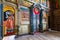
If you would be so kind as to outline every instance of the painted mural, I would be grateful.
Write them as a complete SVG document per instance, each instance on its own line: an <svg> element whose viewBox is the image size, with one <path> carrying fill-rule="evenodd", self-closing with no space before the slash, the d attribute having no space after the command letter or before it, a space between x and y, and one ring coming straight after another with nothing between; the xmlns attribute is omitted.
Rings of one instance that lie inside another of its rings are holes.
<svg viewBox="0 0 60 40"><path fill-rule="evenodd" d="M17 9L17 0L2 0L3 4L4 2L3 7L3 36L14 35L12 34L17 34L17 30L16 32L17 29L16 27L17 23L16 19L17 20L16 18L17 16L16 17ZM15 5L15 3L16 3L16 4Z"/></svg>
<svg viewBox="0 0 60 40"><path fill-rule="evenodd" d="M27 7L22 7L20 8L21 12L21 24L29 24L29 19L30 15L29 10Z"/></svg>
<svg viewBox="0 0 60 40"><path fill-rule="evenodd" d="M19 5L19 12L18 16L19 20L18 18L19 28L19 35L24 34L28 34L29 32L29 30L30 18L29 8L24 6Z"/></svg>
<svg viewBox="0 0 60 40"><path fill-rule="evenodd" d="M14 17L15 19L14 15L14 11L13 7L9 6L10 5L5 5L3 9L5 10L3 10L4 14L4 23L3 21L4 29L4 34L7 35L13 34L14 24L15 26L14 19L15 21Z"/></svg>
<svg viewBox="0 0 60 40"><path fill-rule="evenodd" d="M43 11L42 15L43 14L42 22L43 24L43 30L46 30L47 28L47 24L48 26L47 22L48 18L47 20L47 12Z"/></svg>

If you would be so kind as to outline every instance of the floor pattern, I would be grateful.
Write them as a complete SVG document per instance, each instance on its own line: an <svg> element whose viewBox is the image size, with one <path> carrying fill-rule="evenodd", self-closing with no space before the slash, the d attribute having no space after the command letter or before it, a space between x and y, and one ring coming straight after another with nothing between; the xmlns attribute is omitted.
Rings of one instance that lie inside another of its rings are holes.
<svg viewBox="0 0 60 40"><path fill-rule="evenodd" d="M60 40L60 32L43 32L45 33L40 33L33 35L27 35L16 38L16 40Z"/></svg>

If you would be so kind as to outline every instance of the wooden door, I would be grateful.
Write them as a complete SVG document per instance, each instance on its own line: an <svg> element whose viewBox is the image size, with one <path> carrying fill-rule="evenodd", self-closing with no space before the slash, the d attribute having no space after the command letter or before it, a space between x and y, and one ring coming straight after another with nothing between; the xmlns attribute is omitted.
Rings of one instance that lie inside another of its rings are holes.
<svg viewBox="0 0 60 40"><path fill-rule="evenodd" d="M55 10L54 13L54 30L59 31L60 31L60 10Z"/></svg>
<svg viewBox="0 0 60 40"><path fill-rule="evenodd" d="M52 29L50 30L60 31L60 9L56 10L54 10L52 14L50 16L50 27L48 27Z"/></svg>

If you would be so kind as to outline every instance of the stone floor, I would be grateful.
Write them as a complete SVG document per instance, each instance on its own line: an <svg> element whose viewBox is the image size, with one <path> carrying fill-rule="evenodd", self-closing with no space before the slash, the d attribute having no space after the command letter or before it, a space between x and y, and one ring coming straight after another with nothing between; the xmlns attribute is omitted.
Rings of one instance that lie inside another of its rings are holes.
<svg viewBox="0 0 60 40"><path fill-rule="evenodd" d="M16 38L16 40L60 40L60 32L43 32L45 33L40 33L32 35L27 35Z"/></svg>

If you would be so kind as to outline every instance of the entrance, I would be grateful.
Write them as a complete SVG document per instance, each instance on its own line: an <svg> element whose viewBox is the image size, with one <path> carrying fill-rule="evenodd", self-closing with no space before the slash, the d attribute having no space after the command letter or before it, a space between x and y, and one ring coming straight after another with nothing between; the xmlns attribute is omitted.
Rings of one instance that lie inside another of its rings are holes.
<svg viewBox="0 0 60 40"><path fill-rule="evenodd" d="M38 7L34 7L33 10L33 25L35 29L34 28L34 32L39 32L39 17L40 11Z"/></svg>
<svg viewBox="0 0 60 40"><path fill-rule="evenodd" d="M40 11L38 7L35 6L34 8L33 4L30 8L30 33L33 34L39 32L39 28L40 20L39 21L40 17L39 19L40 15L39 17L40 13Z"/></svg>

